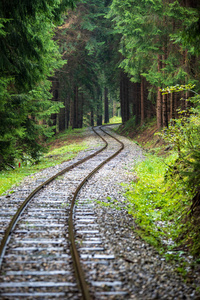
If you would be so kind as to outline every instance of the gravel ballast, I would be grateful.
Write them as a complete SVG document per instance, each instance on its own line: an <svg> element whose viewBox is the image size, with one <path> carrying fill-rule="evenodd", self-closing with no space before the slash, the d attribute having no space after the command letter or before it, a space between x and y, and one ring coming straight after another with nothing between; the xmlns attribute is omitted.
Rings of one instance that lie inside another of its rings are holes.
<svg viewBox="0 0 200 300"><path fill-rule="evenodd" d="M87 199L88 203L93 203L94 216L96 217L95 221L99 229L103 245L107 252L114 255L115 259L112 263L112 267L117 275L118 280L122 283L122 290L127 291L126 295L117 296L108 294L104 297L99 294L99 299L161 299L200 299L200 297L195 290L195 286L185 284L183 280L174 270L174 266L166 262L165 259L158 254L155 249L139 238L134 231L135 225L133 218L126 212L126 200L124 196L125 189L120 183L129 183L135 179L134 168L135 163L145 159L142 149L131 141L124 137L119 137L125 146L124 150L115 158L98 171L88 182L80 193L78 198ZM26 178L20 186L13 189L14 193L8 196L3 196L0 198L1 208L11 212L1 222L1 234L6 227L11 217L24 199L34 188L62 169L88 155L102 147L102 144L89 128L85 137L92 145L99 144L98 148L92 147L86 151L82 151L74 160L67 162L55 167L49 168ZM98 274L89 270L93 281L98 277L104 279L105 268L99 268L100 273L102 269L102 274ZM13 206L13 199L19 199L15 206ZM12 202L12 206L9 207L9 201ZM86 271L91 267L85 266ZM116 203L119 209L114 208Z"/></svg>

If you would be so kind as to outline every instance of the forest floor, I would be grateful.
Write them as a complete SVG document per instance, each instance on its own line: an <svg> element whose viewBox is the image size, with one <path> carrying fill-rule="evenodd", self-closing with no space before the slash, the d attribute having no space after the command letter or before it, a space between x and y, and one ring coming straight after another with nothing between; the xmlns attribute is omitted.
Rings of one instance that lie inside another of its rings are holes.
<svg viewBox="0 0 200 300"><path fill-rule="evenodd" d="M47 146L49 147L50 151L51 151L58 148L68 145L73 144L78 144L82 142L84 138L84 137L80 135L79 137L78 134L79 133L77 130L77 135L72 135L74 134L68 135L67 140L65 139L56 139L48 143ZM81 131L79 132L81 133Z"/></svg>
<svg viewBox="0 0 200 300"><path fill-rule="evenodd" d="M132 140L136 141L138 145L139 145L146 150L152 150L156 147L161 147L162 149L165 145L165 144L159 137L154 135L157 131L158 132L156 124L152 124L152 126L150 127L146 127L142 129L140 126L135 130L133 131L129 131L128 134L129 135L125 134L125 136L130 138ZM48 144L51 150L64 146L76 143L78 143L82 142L83 138L82 136L74 135L69 135L67 139L67 141L58 139L53 141ZM123 129L119 131L123 136Z"/></svg>
<svg viewBox="0 0 200 300"><path fill-rule="evenodd" d="M125 126L121 126L118 131L121 134L133 140L144 149L153 153L156 152L160 155L166 154L168 148L166 144L156 133L158 133L158 129L157 127L156 120L152 121L144 124L143 126L139 125L138 126L133 128L131 127L126 128Z"/></svg>

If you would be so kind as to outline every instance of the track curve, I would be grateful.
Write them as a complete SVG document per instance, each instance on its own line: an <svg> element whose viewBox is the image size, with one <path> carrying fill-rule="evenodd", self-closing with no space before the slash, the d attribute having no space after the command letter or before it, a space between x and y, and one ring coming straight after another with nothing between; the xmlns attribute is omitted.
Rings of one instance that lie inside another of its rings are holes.
<svg viewBox="0 0 200 300"><path fill-rule="evenodd" d="M78 194L81 189L90 178L103 166L122 151L124 147L123 143L113 136L101 128L100 129L105 135L109 136L115 140L120 144L120 148L111 155L105 159L99 164L83 179L74 192L71 202L69 213L68 226L69 236L70 242L71 254L73 258L73 263L76 276L82 299L88 300L92 298L90 294L89 289L85 280L84 273L81 266L80 259L77 248L75 242L73 221L74 217L74 210L76 199ZM8 244L10 240L11 236L15 229L18 221L21 217L23 213L29 205L33 197L37 195L43 188L47 186L65 173L69 171L86 162L92 158L96 157L99 153L103 152L108 146L108 142L93 128L93 131L104 141L105 145L101 149L72 165L64 169L44 182L35 189L25 200L15 214L12 219L6 231L1 243L0 248L0 265L2 265L3 260Z"/></svg>

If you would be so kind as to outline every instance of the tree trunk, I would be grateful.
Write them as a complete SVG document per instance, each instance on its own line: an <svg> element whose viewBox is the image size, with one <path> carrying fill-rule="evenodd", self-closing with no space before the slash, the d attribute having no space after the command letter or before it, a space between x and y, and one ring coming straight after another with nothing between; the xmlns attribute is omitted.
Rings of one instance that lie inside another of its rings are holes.
<svg viewBox="0 0 200 300"><path fill-rule="evenodd" d="M162 126L162 96L160 91L160 87L158 87L157 96L157 126L159 130Z"/></svg>
<svg viewBox="0 0 200 300"><path fill-rule="evenodd" d="M164 127L168 127L168 95L166 94L165 93L162 97L162 126ZM166 62L168 55L167 43L167 39L165 35L164 41L163 52L164 53L162 57L163 59L162 68L164 69L166 66ZM166 26L166 19L164 16L164 21ZM165 71L163 69L163 76L165 75Z"/></svg>
<svg viewBox="0 0 200 300"><path fill-rule="evenodd" d="M72 128L78 128L78 86L75 86L74 91L74 102L73 117L73 124Z"/></svg>
<svg viewBox="0 0 200 300"><path fill-rule="evenodd" d="M79 115L78 122L78 128L82 128L83 124L83 112L84 98L83 92L81 93L80 102L80 107L78 117Z"/></svg>
<svg viewBox="0 0 200 300"><path fill-rule="evenodd" d="M91 110L91 126L94 126L94 112L92 107Z"/></svg>
<svg viewBox="0 0 200 300"><path fill-rule="evenodd" d="M124 108L124 84L123 77L123 73L121 70L120 75L120 99L121 113L122 121L123 125L125 121L124 115L125 117Z"/></svg>
<svg viewBox="0 0 200 300"><path fill-rule="evenodd" d="M170 119L173 119L174 117L174 93L171 93L170 96Z"/></svg>
<svg viewBox="0 0 200 300"><path fill-rule="evenodd" d="M143 125L145 117L144 112L144 79L145 78L141 77L141 125Z"/></svg>
<svg viewBox="0 0 200 300"><path fill-rule="evenodd" d="M128 121L130 117L129 104L129 79L125 73L124 76L125 74L124 79L124 93L125 109L125 121Z"/></svg>
<svg viewBox="0 0 200 300"><path fill-rule="evenodd" d="M103 125L102 124L102 94L101 94L98 99L97 108L97 126Z"/></svg>
<svg viewBox="0 0 200 300"><path fill-rule="evenodd" d="M58 114L58 130L59 132L64 130L65 128L65 107L63 108L61 108Z"/></svg>
<svg viewBox="0 0 200 300"><path fill-rule="evenodd" d="M109 123L109 112L108 97L108 90L105 86L104 93L104 123Z"/></svg>
<svg viewBox="0 0 200 300"><path fill-rule="evenodd" d="M69 95L68 95L65 101L65 128L69 129L67 128L69 128L70 116L70 99Z"/></svg>
<svg viewBox="0 0 200 300"><path fill-rule="evenodd" d="M174 119L178 117L177 108L178 110L178 95L176 92L174 95L174 104L173 119Z"/></svg>
<svg viewBox="0 0 200 300"><path fill-rule="evenodd" d="M140 123L141 117L141 83L136 83L136 125Z"/></svg>
<svg viewBox="0 0 200 300"><path fill-rule="evenodd" d="M129 120L130 116L129 103L129 79L125 73L121 72L120 79L120 99L121 107L122 123L123 123Z"/></svg>
<svg viewBox="0 0 200 300"><path fill-rule="evenodd" d="M73 122L74 108L74 102L72 97L70 97L70 126L74 127L73 126Z"/></svg>
<svg viewBox="0 0 200 300"><path fill-rule="evenodd" d="M160 89L160 87L158 87L157 90L157 126L159 130L162 126L162 95ZM161 55L158 55L158 70L159 74L161 72L162 64L161 59Z"/></svg>
<svg viewBox="0 0 200 300"><path fill-rule="evenodd" d="M168 100L168 95L166 94L164 94L162 100L163 98L163 112L162 117L163 115L163 121L162 123L163 127L168 127L168 102L167 104Z"/></svg>

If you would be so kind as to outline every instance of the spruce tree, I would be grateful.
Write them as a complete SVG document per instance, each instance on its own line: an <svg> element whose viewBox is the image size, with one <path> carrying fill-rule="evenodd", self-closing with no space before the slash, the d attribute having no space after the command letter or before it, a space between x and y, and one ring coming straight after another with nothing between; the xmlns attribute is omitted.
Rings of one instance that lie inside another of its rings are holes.
<svg viewBox="0 0 200 300"><path fill-rule="evenodd" d="M158 127L167 126L170 118L169 108L176 107L175 103L168 103L174 101L174 98L161 95L160 89L168 85L185 84L191 79L194 83L198 75L199 64L194 55L195 53L193 48L188 46L186 35L183 34L192 27L197 26L199 18L197 13L198 9L191 9L185 5L181 6L178 1L163 1L159 0L153 1L147 0L143 1L135 0L126 0L122 2L118 0L113 0L109 16L113 20L117 33L121 35L121 46L120 50L122 57L121 68L131 77L131 81L138 83L142 82L142 78L146 78L149 93L147 97L153 101L157 100L157 121ZM144 107L144 102L147 103L147 99L141 98L141 109L143 105L146 112L140 111L142 120L147 113L148 107Z"/></svg>
<svg viewBox="0 0 200 300"><path fill-rule="evenodd" d="M110 27L110 21L105 18L108 10L104 2L97 0L82 0L77 5L77 9L68 13L64 24L57 32L57 38L59 42L61 52L67 61L67 63L59 74L59 82L62 82L60 93L70 109L70 112L73 116L84 101L83 107L83 113L87 124L92 122L101 123L103 113L102 100L104 97L104 91L107 87L109 95L117 95L117 73L114 61L115 57L120 55L115 50L115 38ZM81 102L75 111L74 101ZM75 97L75 93L74 84L78 89L77 97ZM74 123L73 128L79 125ZM70 118L75 120L76 116L74 117ZM64 85L64 80L67 82ZM85 100L81 101L82 97ZM69 106L69 103L74 104Z"/></svg>
<svg viewBox="0 0 200 300"><path fill-rule="evenodd" d="M0 168L13 164L16 157L22 159L27 155L35 159L39 156L42 147L40 141L41 137L51 135L51 129L48 125L48 121L50 114L57 111L60 105L51 102L50 85L48 79L54 72L54 70L62 66L63 62L57 45L53 40L54 28L55 24L61 20L61 13L64 12L68 5L73 5L73 1L50 1L44 0L40 1L26 0L19 1L3 0L0 4Z"/></svg>

